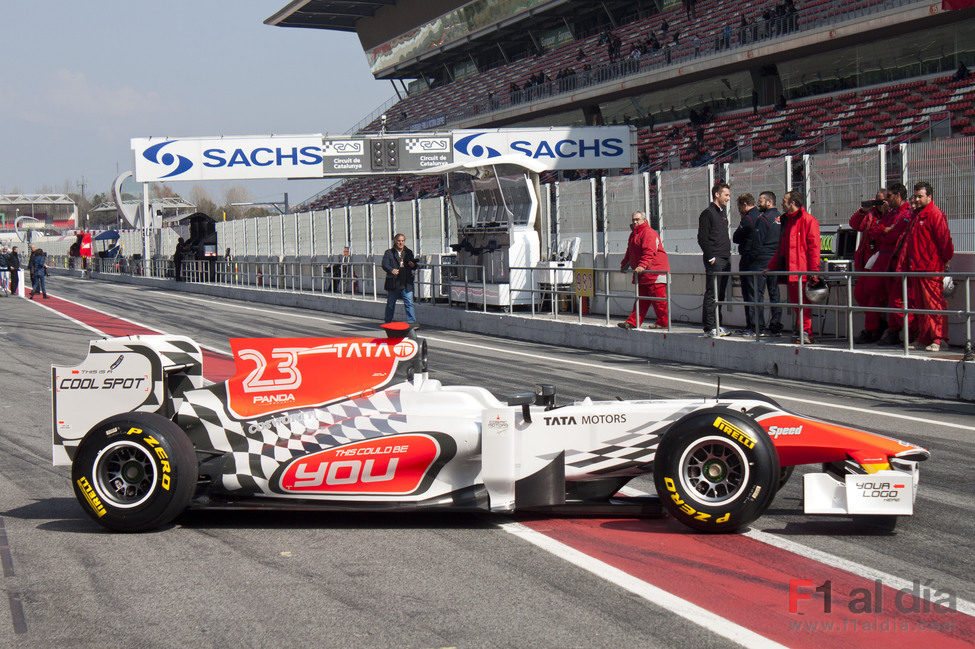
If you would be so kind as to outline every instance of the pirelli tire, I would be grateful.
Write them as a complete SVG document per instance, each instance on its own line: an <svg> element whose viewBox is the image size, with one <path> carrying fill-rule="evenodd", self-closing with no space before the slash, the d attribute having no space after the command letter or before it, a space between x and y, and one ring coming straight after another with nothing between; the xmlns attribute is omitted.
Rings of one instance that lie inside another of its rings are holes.
<svg viewBox="0 0 975 649"><path fill-rule="evenodd" d="M183 430L171 421L159 415L148 413L128 413L107 418L92 428L80 442L72 463L72 480L76 496L85 512L99 524L110 530L126 532L149 531L166 525L184 511L193 496L198 476L197 458L192 444Z"/></svg>
<svg viewBox="0 0 975 649"><path fill-rule="evenodd" d="M654 479L658 495L663 505L673 517L696 530L712 533L733 532L757 519L768 507L776 493L779 479L779 459L773 442L759 424L741 413L722 406L692 413L674 423L663 437L657 449L654 464Z"/></svg>

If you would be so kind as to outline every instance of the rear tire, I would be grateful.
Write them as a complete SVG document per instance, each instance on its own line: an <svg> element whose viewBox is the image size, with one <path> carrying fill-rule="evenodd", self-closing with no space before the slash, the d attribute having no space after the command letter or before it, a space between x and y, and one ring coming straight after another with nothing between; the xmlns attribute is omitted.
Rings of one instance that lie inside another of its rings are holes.
<svg viewBox="0 0 975 649"><path fill-rule="evenodd" d="M198 477L198 464L193 446L183 430L170 420L153 413L127 413L105 419L90 430L79 445L72 464L72 480L76 496L87 514L99 524L113 531L145 531L158 528L170 522L187 507L193 495Z"/></svg>
<svg viewBox="0 0 975 649"><path fill-rule="evenodd" d="M675 423L665 435L658 446L654 463L654 478L656 489L662 503L674 517L690 527L703 532L732 532L757 519L769 505L774 497L779 477L779 459L772 440L756 422L738 412L721 406L690 414Z"/></svg>

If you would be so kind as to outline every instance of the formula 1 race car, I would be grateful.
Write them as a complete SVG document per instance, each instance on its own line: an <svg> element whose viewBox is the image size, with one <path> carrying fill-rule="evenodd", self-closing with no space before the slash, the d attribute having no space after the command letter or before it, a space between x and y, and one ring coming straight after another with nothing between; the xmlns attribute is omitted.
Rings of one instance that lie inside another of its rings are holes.
<svg viewBox="0 0 975 649"><path fill-rule="evenodd" d="M276 508L380 511L422 509L573 512L574 508L604 507L607 516L629 512L617 492L634 477L651 473L657 490L656 508L705 533L734 531L761 516L796 465L823 464L824 471L804 475L805 513L896 516L912 514L918 481L917 463L930 454L913 444L789 413L771 399L753 392L728 392L715 398L580 402L557 406L554 387L547 385L500 400L480 386L445 386L428 375L425 342L407 325L392 323L383 338L231 339L235 373L228 380L211 384L202 377L202 349L187 337L160 335L94 340L82 365L53 368L53 464L71 466L75 493L84 510L103 527L120 531L150 530L167 524L187 508Z"/></svg>

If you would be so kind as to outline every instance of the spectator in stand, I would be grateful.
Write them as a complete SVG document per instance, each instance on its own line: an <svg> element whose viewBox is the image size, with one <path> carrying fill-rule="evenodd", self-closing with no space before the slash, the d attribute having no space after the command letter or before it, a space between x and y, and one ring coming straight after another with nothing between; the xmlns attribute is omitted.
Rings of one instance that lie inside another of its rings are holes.
<svg viewBox="0 0 975 649"><path fill-rule="evenodd" d="M873 201L865 201L860 208L850 217L849 224L852 229L861 233L860 242L853 258L853 269L857 272L869 271L882 272L877 266L883 238L882 230L873 228L877 224L887 225L887 217L892 210L887 198L888 191L881 189ZM855 279L854 296L857 304L862 307L887 307L887 278L881 277L863 276ZM866 311L864 315L864 328L853 341L858 344L873 343L880 339L886 327L886 318L875 312ZM885 267L889 260L889 251L884 261Z"/></svg>
<svg viewBox="0 0 975 649"><path fill-rule="evenodd" d="M17 246L12 246L9 254L7 258L7 266L9 270L10 278L9 284L10 294L15 296L18 295L19 285L19 272L21 267L18 248Z"/></svg>
<svg viewBox="0 0 975 649"><path fill-rule="evenodd" d="M699 35L695 33L692 40L694 49L695 57L699 56L700 52L701 44L701 40Z"/></svg>
<svg viewBox="0 0 975 649"><path fill-rule="evenodd" d="M585 59L586 57L583 48L580 48L576 58L577 61L581 61Z"/></svg>
<svg viewBox="0 0 975 649"><path fill-rule="evenodd" d="M723 45L725 49L730 49L731 43L731 32L732 32L730 24L726 24L723 29Z"/></svg>
<svg viewBox="0 0 975 649"><path fill-rule="evenodd" d="M903 244L903 253L896 258L895 271L900 272L944 272L954 253L953 243L945 214L933 203L933 188L928 182L919 182L914 187L913 204L914 214L910 225L905 232ZM947 307L943 291L942 277L908 277L908 297L911 308L944 311ZM919 314L915 316L917 335L917 346L933 352L940 351L941 347L947 344L947 316Z"/></svg>
<svg viewBox="0 0 975 649"><path fill-rule="evenodd" d="M675 30L673 34L673 43L675 46L679 45L680 30Z"/></svg>
<svg viewBox="0 0 975 649"><path fill-rule="evenodd" d="M766 190L759 195L758 206L761 215L756 225L755 243L753 250L756 257L752 266L765 269L777 252L781 234L781 217L776 205L776 196L773 192ZM755 299L756 303L764 301L764 295L767 291L769 304L778 304L780 300L777 277L757 276L756 281ZM764 328L764 308L756 306L755 322L760 325L772 336L779 336L783 328L781 322L782 308L770 305L768 324Z"/></svg>
<svg viewBox="0 0 975 649"><path fill-rule="evenodd" d="M759 110L759 95L757 89L753 89L752 94L752 98L753 114L758 114Z"/></svg>
<svg viewBox="0 0 975 649"><path fill-rule="evenodd" d="M38 293L42 294L44 299L48 299L45 282L46 274L48 267L46 254L41 248L36 248L32 254L31 262L32 288L29 295L30 299L33 299L34 295Z"/></svg>
<svg viewBox="0 0 975 649"><path fill-rule="evenodd" d="M712 201L700 215L697 239L703 254L703 260L706 274L705 279L702 319L705 335L712 337L727 336L728 332L716 322L716 299L724 302L728 280L728 275L717 276L715 273L730 271L730 239L728 233L728 219L726 213L726 207L730 200L730 188L725 182L719 181L712 187Z"/></svg>
<svg viewBox="0 0 975 649"><path fill-rule="evenodd" d="M413 302L413 272L417 265L413 251L405 247L405 235L397 232L394 236L394 246L385 252L382 262L382 268L387 274L384 287L387 292L387 303L385 313L385 322L392 322L395 314L396 303L399 299L403 300L407 322L415 322L415 318Z"/></svg>
<svg viewBox="0 0 975 649"><path fill-rule="evenodd" d="M964 80L968 78L970 73L967 67L963 61L959 63L959 66L955 74L952 78L952 82Z"/></svg>
<svg viewBox="0 0 975 649"><path fill-rule="evenodd" d="M764 269L755 267L756 228L760 215L756 202L752 194L746 193L739 196L737 200L737 205L740 216L740 222L732 237L732 241L737 244L740 257L739 264L739 271L746 272ZM756 284L755 275L741 274L740 279L742 298L745 304L746 326L745 335L755 336L761 329L761 325L756 323L753 307L747 306L754 301L754 288Z"/></svg>
<svg viewBox="0 0 975 649"><path fill-rule="evenodd" d="M744 15L742 14L739 29L739 44L743 44L747 43L748 37L748 28L749 24Z"/></svg>
<svg viewBox="0 0 975 649"><path fill-rule="evenodd" d="M784 110L787 106L787 101L784 94L780 94L779 100L775 105L776 110Z"/></svg>
<svg viewBox="0 0 975 649"><path fill-rule="evenodd" d="M669 25L665 17L661 24L662 33L665 37L667 33L669 28Z"/></svg>
<svg viewBox="0 0 975 649"><path fill-rule="evenodd" d="M783 208L781 237L776 255L769 261L768 270L775 271L818 272L820 268L820 251L821 241L818 221L803 208L803 196L799 191L793 190L786 193L782 202ZM808 344L813 342L810 308L796 308L795 343ZM786 276L789 301L797 304L799 300L799 291L803 289L805 283L814 279L814 275L797 275Z"/></svg>
<svg viewBox="0 0 975 649"><path fill-rule="evenodd" d="M627 250L621 263L621 272L627 272L628 268L633 270L633 283L637 283L639 297L666 298L666 272L670 269L667 256L658 233L651 228L642 212L638 211L631 215L631 232L628 242ZM648 326L652 328L666 328L668 324L668 313L666 300L641 300L635 302L633 311L627 320L617 324L623 329L634 329L640 327L652 303L657 320Z"/></svg>

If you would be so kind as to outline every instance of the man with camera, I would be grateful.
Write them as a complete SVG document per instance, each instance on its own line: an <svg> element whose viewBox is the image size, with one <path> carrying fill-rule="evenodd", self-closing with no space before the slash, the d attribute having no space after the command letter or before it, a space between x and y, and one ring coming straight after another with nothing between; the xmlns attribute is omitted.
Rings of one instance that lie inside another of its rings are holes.
<svg viewBox="0 0 975 649"><path fill-rule="evenodd" d="M895 222L887 218L891 213L887 190L880 189L873 200L862 201L860 208L850 218L849 222L852 229L861 233L859 244L853 259L853 269L857 272L869 271L880 272L887 270L892 249L886 251L883 260L878 264L881 254L883 235L882 231L873 227L879 223L883 228ZM886 307L888 297L887 292L888 279L880 276L863 276L856 279L854 289L854 297L858 305L864 307ZM878 342L887 327L886 318L875 312L867 311L864 315L864 328L853 341L858 344Z"/></svg>
<svg viewBox="0 0 975 649"><path fill-rule="evenodd" d="M872 224L867 235L878 242L877 257L870 269L879 272L896 271L896 258L903 254L903 238L913 219L913 215L907 200L907 188L901 183L894 183L889 186L886 197L889 210L882 220ZM881 278L876 287L879 294L875 303L892 308L902 309L904 305L902 281L899 277ZM900 345L900 332L904 325L904 316L900 313L889 313L887 319L887 328L876 342L881 345Z"/></svg>

